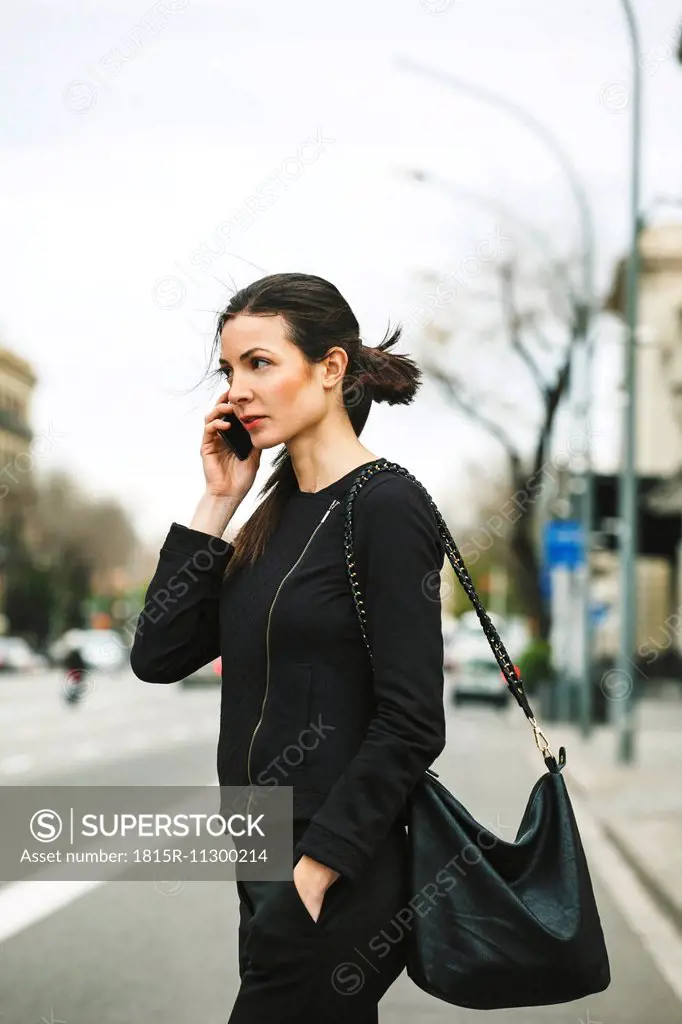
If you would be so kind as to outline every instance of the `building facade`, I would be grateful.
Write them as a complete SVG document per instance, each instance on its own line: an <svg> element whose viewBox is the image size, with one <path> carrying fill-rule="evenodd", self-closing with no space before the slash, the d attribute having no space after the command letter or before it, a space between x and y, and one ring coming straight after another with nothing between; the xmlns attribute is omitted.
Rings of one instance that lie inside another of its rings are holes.
<svg viewBox="0 0 682 1024"><path fill-rule="evenodd" d="M682 223L646 226L640 234L639 257L638 323L636 357L636 468L638 480L637 651L651 666L663 654L681 650L682 631L676 623L682 602L682 554L681 545L682 509ZM608 601L617 609L619 585L617 543L615 537L593 555L597 586ZM618 514L618 477L597 477L597 530L603 530ZM605 308L625 323L626 305L627 259L623 258L617 265ZM597 638L606 649L617 648L617 614L610 617L609 628Z"/></svg>
<svg viewBox="0 0 682 1024"><path fill-rule="evenodd" d="M33 485L33 459L31 449L33 434L30 425L32 399L37 379L29 363L5 347L0 347L0 610L4 609L5 578L7 562L12 556L11 523L14 517L29 504ZM6 624L3 616L0 620L0 632L4 630Z"/></svg>

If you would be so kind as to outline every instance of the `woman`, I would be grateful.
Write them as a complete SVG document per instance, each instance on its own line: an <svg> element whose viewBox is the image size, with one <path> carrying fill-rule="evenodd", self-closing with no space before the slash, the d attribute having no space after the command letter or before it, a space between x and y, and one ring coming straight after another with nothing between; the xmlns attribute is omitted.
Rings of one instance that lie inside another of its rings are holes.
<svg viewBox="0 0 682 1024"><path fill-rule="evenodd" d="M378 1021L377 1003L404 968L408 899L404 800L445 744L440 578L445 552L428 500L415 483L395 473L380 472L362 487L354 504L354 554L366 611L371 663L360 629L345 567L343 501L356 475L379 458L358 441L373 401L409 404L417 391L422 373L408 357L387 352L400 337L400 327L375 349L363 345L354 312L332 284L316 276L293 273L266 276L238 292L219 317L215 345L228 387L206 418L200 451L206 486L189 527L172 522L138 624L130 660L135 675L153 684L174 682L222 655L222 699L217 761L220 786L292 786L294 827L293 881L237 881L240 908L239 963L241 983L229 1023L347 1021L362 1024ZM262 450L280 446L261 502L231 543L221 537L254 482ZM232 428L221 416L234 411L250 432L254 449L240 462L220 436Z"/></svg>

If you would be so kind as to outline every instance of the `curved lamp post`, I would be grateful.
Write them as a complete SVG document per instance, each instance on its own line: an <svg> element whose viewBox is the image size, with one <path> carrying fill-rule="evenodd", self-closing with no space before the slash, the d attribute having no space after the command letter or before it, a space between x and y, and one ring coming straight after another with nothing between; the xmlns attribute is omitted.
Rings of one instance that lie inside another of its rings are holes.
<svg viewBox="0 0 682 1024"><path fill-rule="evenodd" d="M581 462L582 473L576 475L583 478L577 488L578 506L585 544L585 564L580 570L580 672L582 683L580 687L580 720L583 736L589 735L592 723L591 664L591 639L589 550L594 514L594 482L592 470L592 443L589 417L592 406L591 390L593 346L590 332L595 292L595 241L594 218L582 179L570 156L551 131L538 119L513 101L486 88L404 57L396 58L397 67L430 79L450 89L460 91L507 113L533 133L551 152L564 172L578 209L581 239L582 295L576 306L576 338L582 359L581 374L572 374L572 399L578 418L587 423Z"/></svg>
<svg viewBox="0 0 682 1024"><path fill-rule="evenodd" d="M621 613L618 670L621 678L629 681L622 704L619 726L618 759L627 764L634 759L634 687L632 655L636 642L637 603L636 598L637 510L636 423L636 363L639 251L639 237L642 226L640 212L641 126L641 50L638 26L630 0L620 0L626 16L632 59L631 147L630 213L631 241L627 272L626 301L625 403L623 413L623 456L620 479L619 500L621 575Z"/></svg>
<svg viewBox="0 0 682 1024"><path fill-rule="evenodd" d="M556 254L552 252L548 237L539 230L533 223L517 214L512 208L488 195L477 190L442 178L432 172L417 168L404 168L399 171L404 176L413 181L434 186L448 195L456 202L466 201L494 212L504 220L513 223L522 229L546 259L551 263L555 258ZM571 289L571 296L574 301L576 297Z"/></svg>
<svg viewBox="0 0 682 1024"><path fill-rule="evenodd" d="M636 641L637 468L636 463L636 349L639 259L641 148L641 48L639 30L631 0L618 0L625 16L632 57L630 222L631 241L628 263L626 293L625 400L623 414L623 453L619 488L621 615L618 662L619 678L626 681L626 693L621 703L617 757L626 764L634 759L634 687L632 654ZM592 347L589 330L594 294L594 238L593 221L583 185L572 161L549 130L538 120L512 101L486 89L404 58L398 58L398 66L426 76L449 88L461 90L507 112L545 142L565 171L579 209L583 248L583 319L581 335L584 340L585 371L584 408L588 413L592 402L586 385L591 382ZM590 625L588 593L583 603L583 663L587 671L584 680L581 722L585 733L590 723L589 648ZM591 445L588 431L585 482L582 505L582 519L587 542L592 523L593 479L591 464ZM678 57L682 63L682 34Z"/></svg>

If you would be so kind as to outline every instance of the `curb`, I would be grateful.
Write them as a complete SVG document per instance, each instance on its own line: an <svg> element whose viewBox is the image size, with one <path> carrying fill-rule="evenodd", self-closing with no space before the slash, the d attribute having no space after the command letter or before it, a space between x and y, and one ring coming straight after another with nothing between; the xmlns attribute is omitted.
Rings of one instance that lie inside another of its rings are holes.
<svg viewBox="0 0 682 1024"><path fill-rule="evenodd" d="M682 937L682 910L676 901L672 899L656 875L649 871L642 860L622 837L614 826L590 804L589 774L575 773L566 764L566 770L575 788L588 805L590 810L603 834L615 848L636 876L657 907L669 920Z"/></svg>
<svg viewBox="0 0 682 1024"><path fill-rule="evenodd" d="M660 880L643 866L643 860L636 855L628 843L619 835L617 830L602 817L594 814L606 837L618 851L641 883L655 904L665 915L682 937L682 910L675 900L671 899L665 887L661 885Z"/></svg>

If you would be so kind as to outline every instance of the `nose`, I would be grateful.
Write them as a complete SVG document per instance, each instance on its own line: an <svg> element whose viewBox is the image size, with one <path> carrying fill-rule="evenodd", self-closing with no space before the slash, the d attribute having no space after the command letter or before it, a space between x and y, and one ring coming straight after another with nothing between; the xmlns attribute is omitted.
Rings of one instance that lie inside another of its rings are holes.
<svg viewBox="0 0 682 1024"><path fill-rule="evenodd" d="M229 387L228 396L228 401L237 407L247 404L252 398L252 389L248 388L244 378L233 372Z"/></svg>

